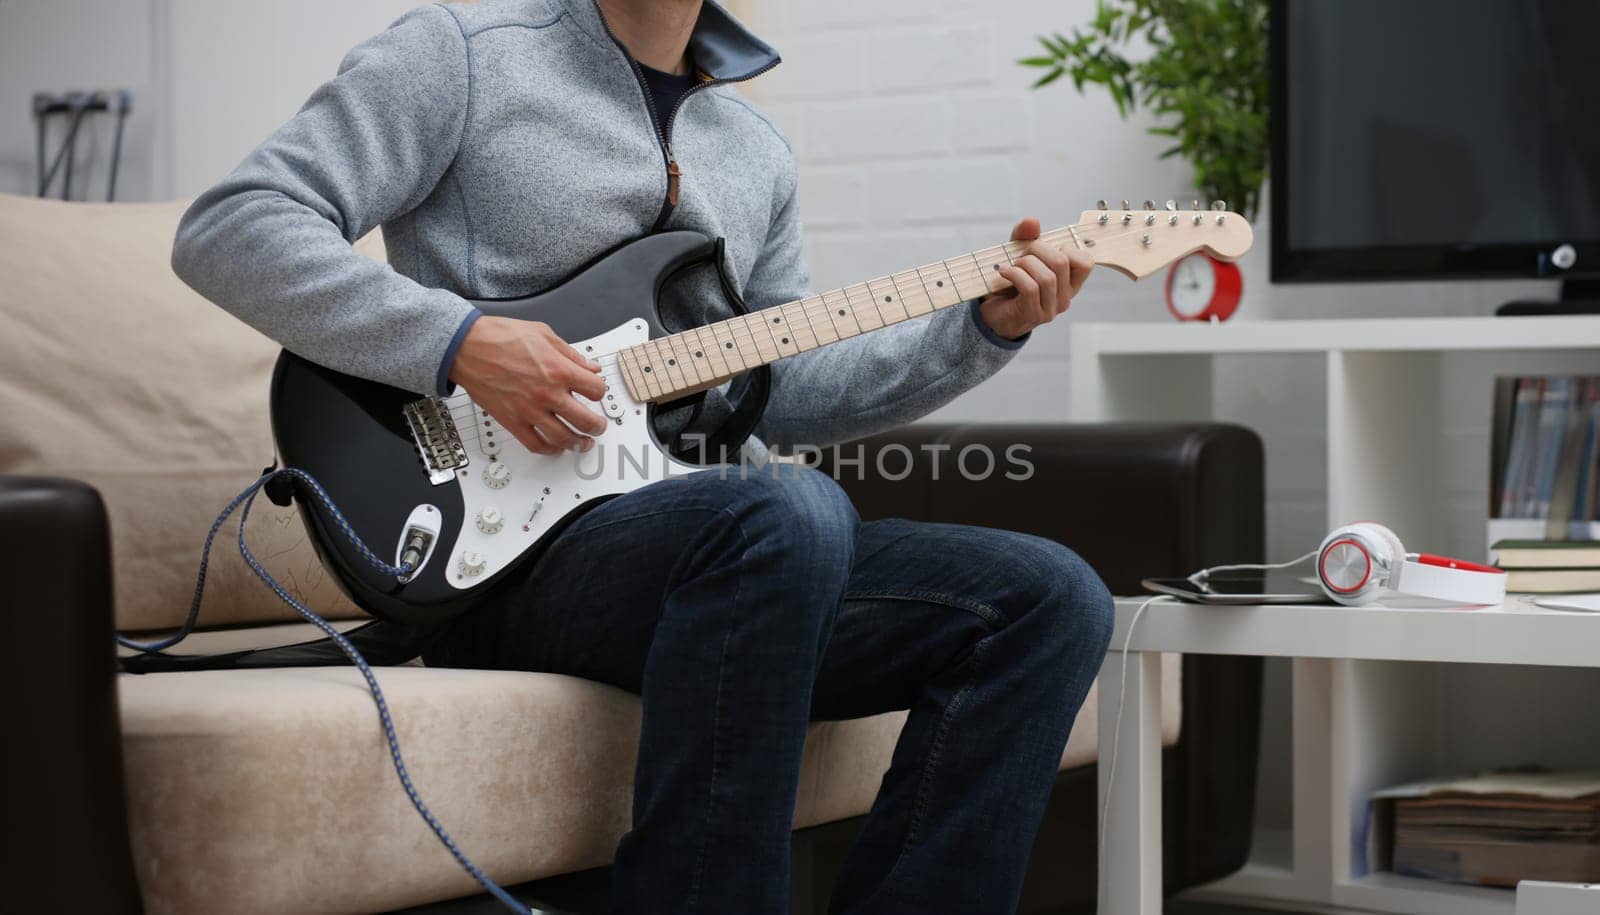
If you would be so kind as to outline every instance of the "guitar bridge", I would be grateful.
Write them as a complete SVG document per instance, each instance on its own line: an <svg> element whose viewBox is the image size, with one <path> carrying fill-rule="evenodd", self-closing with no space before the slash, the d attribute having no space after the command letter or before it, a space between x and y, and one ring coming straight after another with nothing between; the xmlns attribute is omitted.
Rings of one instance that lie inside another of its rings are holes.
<svg viewBox="0 0 1600 915"><path fill-rule="evenodd" d="M442 398L426 398L408 404L402 409L423 465L433 486L454 480L457 471L468 465L469 460L447 405Z"/></svg>

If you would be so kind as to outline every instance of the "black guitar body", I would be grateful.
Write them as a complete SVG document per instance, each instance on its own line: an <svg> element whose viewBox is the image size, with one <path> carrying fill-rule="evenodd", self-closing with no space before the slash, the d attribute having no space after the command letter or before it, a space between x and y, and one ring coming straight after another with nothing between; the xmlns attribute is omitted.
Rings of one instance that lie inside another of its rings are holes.
<svg viewBox="0 0 1600 915"><path fill-rule="evenodd" d="M408 406L431 398L337 372L284 351L277 362L270 395L273 432L282 465L304 469L322 484L353 530L384 560L397 564L410 519L439 515L427 562L404 584L372 567L352 546L337 523L310 492L296 491L300 512L321 559L355 603L378 617L405 623L436 623L476 605L586 508L649 481L628 480L582 485L565 470L575 459L534 456L510 442L520 454L476 454L441 482L433 482L406 414ZM484 314L547 322L559 336L583 350L583 343L625 328L640 340L666 335L657 311L660 291L673 275L689 267L712 262L722 272L721 245L696 232L676 231L645 236L604 254L551 290L521 298L473 302ZM628 399L627 416L616 416L602 443L615 435L630 436L664 451L651 430L650 407ZM491 457L512 468L512 482L490 489L481 481ZM483 535L486 505L504 516L503 528ZM471 402L462 393L450 399L458 415L475 419ZM485 568L470 572L473 556L486 559ZM477 440L465 429L459 429L463 442ZM724 273L723 290L733 293Z"/></svg>

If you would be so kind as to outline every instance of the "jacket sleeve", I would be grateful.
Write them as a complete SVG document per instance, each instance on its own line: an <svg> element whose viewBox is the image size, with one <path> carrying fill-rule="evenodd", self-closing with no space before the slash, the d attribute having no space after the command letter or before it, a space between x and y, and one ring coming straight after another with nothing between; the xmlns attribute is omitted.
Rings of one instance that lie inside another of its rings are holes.
<svg viewBox="0 0 1600 915"><path fill-rule="evenodd" d="M417 392L441 393L454 351L477 312L466 300L448 291L427 288L353 251L351 243L374 227L416 207L433 190L452 163L462 139L468 107L469 79L466 40L453 13L436 5L417 9L348 54L335 78L318 89L296 115L273 134L220 183L196 199L180 223L172 255L173 270L195 290L292 351L333 369Z"/></svg>
<svg viewBox="0 0 1600 915"><path fill-rule="evenodd" d="M1011 359L1027 338L1011 341L998 336L984 324L973 301L823 347L773 364L773 382L767 409L754 433L770 446L784 451L798 445L822 446L874 434L923 417L994 374ZM743 293L752 308L768 307L801 299L810 293L803 257L794 176L791 170L766 242ZM884 265L886 273L898 265Z"/></svg>

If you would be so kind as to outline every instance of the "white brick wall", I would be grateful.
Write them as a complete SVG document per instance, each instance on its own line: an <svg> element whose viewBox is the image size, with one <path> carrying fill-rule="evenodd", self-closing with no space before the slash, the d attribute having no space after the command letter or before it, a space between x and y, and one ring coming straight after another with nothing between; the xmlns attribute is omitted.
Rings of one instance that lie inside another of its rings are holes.
<svg viewBox="0 0 1600 915"><path fill-rule="evenodd" d="M1067 80L1038 93L1027 88L1034 74L1012 62L1037 51L1033 35L1085 23L1093 14L1094 0L907 1L770 0L742 5L741 12L786 58L782 67L748 87L795 143L801 174L801 203L814 282L821 289L989 244L1003 237L1016 217L1036 214L1049 226L1067 223L1098 199L1191 199L1190 172L1182 162L1157 160L1165 142L1145 134L1143 116L1123 123L1103 92L1080 96ZM1268 444L1268 528L1272 558L1287 558L1314 546L1325 530L1324 374L1321 359L1239 356L1218 361L1214 416L1257 428ZM1093 279L1066 321L1041 330L1005 372L934 415L949 420L1066 420L1066 322L1167 319L1158 278L1135 286L1107 271ZM1258 247L1244 262L1246 294L1238 320L1291 317L1484 314L1511 297L1536 294L1549 287L1525 283L1274 286L1267 282L1267 230L1258 224ZM1476 447L1483 422L1456 423L1442 472L1454 512L1469 516L1479 508L1469 482L1482 473ZM1470 383L1453 371L1450 383Z"/></svg>

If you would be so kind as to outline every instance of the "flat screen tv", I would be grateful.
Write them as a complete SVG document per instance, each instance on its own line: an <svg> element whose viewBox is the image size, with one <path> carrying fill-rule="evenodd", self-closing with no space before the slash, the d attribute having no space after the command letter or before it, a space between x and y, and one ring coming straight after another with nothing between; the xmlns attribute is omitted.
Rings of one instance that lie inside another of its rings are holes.
<svg viewBox="0 0 1600 915"><path fill-rule="evenodd" d="M1499 277L1568 277L1568 289L1594 298L1600 274L1600 0L1272 0L1272 127L1271 266L1274 282Z"/></svg>

